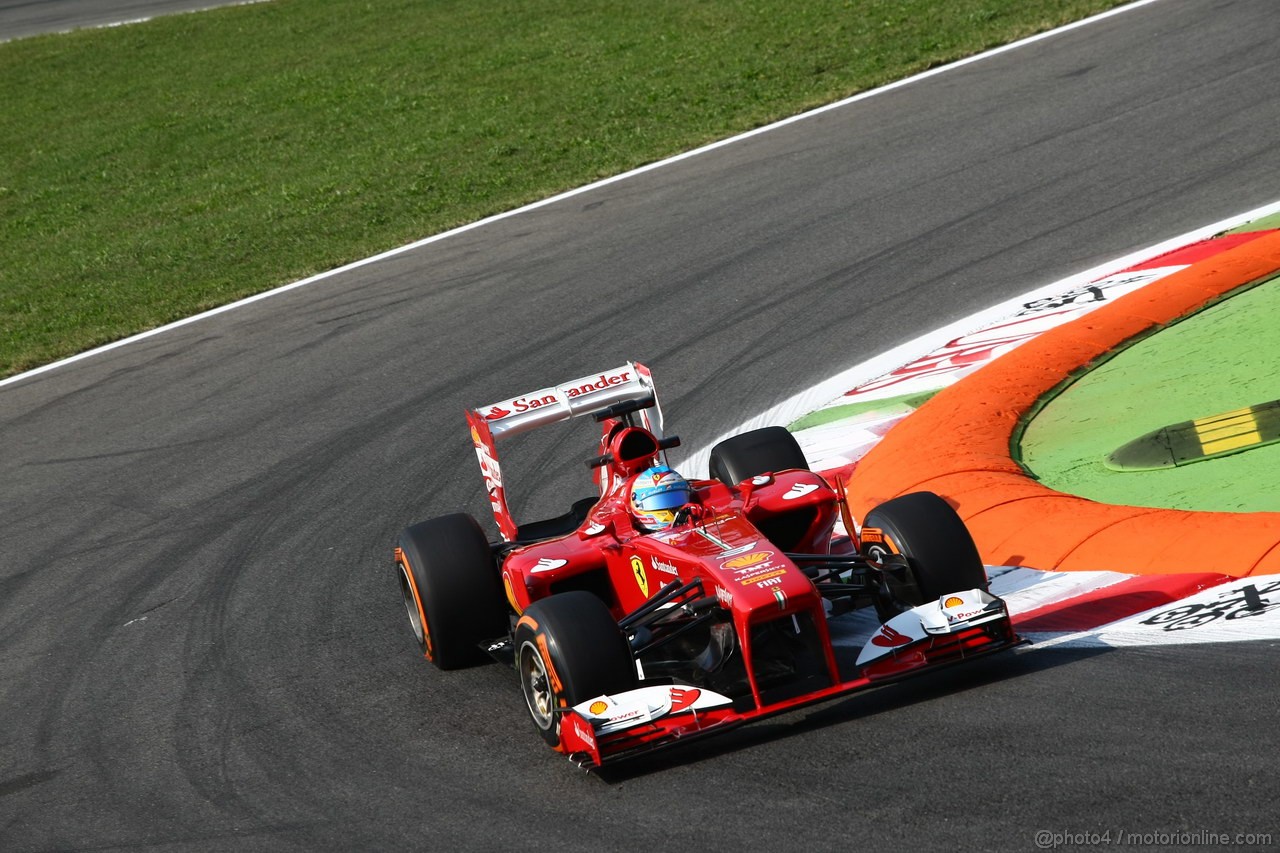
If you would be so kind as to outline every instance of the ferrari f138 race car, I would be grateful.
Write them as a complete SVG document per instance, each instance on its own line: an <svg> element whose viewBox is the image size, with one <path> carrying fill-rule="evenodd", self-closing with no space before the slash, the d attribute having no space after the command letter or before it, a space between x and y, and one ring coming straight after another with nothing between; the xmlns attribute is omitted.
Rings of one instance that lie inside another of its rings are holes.
<svg viewBox="0 0 1280 853"><path fill-rule="evenodd" d="M793 435L778 426L755 430L722 441L711 450L708 480L686 480L666 464L666 452L680 441L665 434L651 372L638 362L471 410L466 414L500 539L492 543L472 516L456 513L409 526L399 536L393 556L411 628L425 658L444 671L494 658L514 667L534 726L548 744L581 764L599 765L1019 644L1003 600L988 593L984 567L963 522L942 498L924 491L895 498L869 512L858 530L849 517L840 486L811 471ZM555 518L518 524L509 509L496 443L535 428L585 415L602 424L599 444L590 460L597 492ZM859 649L832 643L831 620L857 608L873 608L880 626Z"/></svg>

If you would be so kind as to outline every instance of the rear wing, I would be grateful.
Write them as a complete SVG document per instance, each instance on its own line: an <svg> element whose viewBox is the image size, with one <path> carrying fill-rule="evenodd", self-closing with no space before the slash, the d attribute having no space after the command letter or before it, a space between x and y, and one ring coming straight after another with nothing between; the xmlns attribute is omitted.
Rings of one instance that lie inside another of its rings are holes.
<svg viewBox="0 0 1280 853"><path fill-rule="evenodd" d="M509 510L496 445L497 439L505 439L545 425L603 412L613 405L626 401L641 400L647 405L638 412L642 424L659 439L663 438L661 413L651 373L643 364L629 362L620 367L469 410L466 415L495 520L504 538L513 542L517 536L517 525Z"/></svg>

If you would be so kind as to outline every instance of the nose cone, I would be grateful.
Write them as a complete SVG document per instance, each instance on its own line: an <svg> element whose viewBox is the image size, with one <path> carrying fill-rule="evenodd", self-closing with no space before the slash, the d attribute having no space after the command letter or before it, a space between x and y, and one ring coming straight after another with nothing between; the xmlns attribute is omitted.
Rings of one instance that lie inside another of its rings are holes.
<svg viewBox="0 0 1280 853"><path fill-rule="evenodd" d="M751 550L722 559L711 570L721 601L738 613L758 613L762 611L774 614L810 609L816 592L811 582L791 561L768 543L762 540Z"/></svg>

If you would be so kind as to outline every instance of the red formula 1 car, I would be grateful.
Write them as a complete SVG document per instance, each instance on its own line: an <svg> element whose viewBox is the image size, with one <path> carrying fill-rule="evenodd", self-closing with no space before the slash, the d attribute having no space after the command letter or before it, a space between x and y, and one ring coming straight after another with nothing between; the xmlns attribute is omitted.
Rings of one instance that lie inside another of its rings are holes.
<svg viewBox="0 0 1280 853"><path fill-rule="evenodd" d="M962 521L939 496L921 492L898 497L869 512L858 535L838 535L836 526L845 510L839 489L811 470L793 436L779 426L756 430L722 441L710 451L710 479L687 481L664 468L666 451L680 440L665 436L651 373L641 364L628 365L466 412L501 541L491 543L473 517L458 513L415 524L401 532L394 554L409 622L426 658L446 671L492 657L514 666L534 725L548 744L581 763L599 765L1018 644L1003 601L988 593L984 566ZM599 446L590 460L598 492L550 520L517 525L509 510L496 442L536 427L588 414L603 426ZM832 643L832 625L844 612L873 607L879 627L859 648ZM637 502L642 486L674 501L648 516Z"/></svg>

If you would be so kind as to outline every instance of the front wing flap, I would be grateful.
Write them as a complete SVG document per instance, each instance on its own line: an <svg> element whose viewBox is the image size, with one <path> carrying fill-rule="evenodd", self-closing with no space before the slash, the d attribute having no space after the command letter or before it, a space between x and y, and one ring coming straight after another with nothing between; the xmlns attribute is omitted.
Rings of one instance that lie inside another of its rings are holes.
<svg viewBox="0 0 1280 853"><path fill-rule="evenodd" d="M927 672L949 664L1006 649L1023 642L1013 630L1004 601L978 589L951 594L899 614L882 625L861 650L854 673L837 684L761 707L735 708L732 699L709 690L686 685L650 685L614 695L596 697L563 711L560 748L580 764L597 766L697 738L894 680Z"/></svg>

